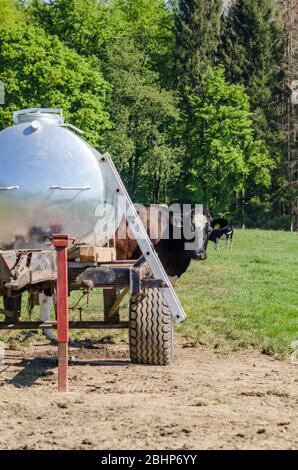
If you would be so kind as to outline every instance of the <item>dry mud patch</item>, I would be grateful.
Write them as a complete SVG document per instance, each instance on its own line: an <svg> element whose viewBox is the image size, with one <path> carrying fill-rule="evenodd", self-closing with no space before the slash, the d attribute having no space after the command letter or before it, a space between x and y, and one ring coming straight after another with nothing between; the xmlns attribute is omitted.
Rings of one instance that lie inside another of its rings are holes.
<svg viewBox="0 0 298 470"><path fill-rule="evenodd" d="M70 393L61 395L57 391L57 378L56 347L41 344L18 351L7 351L5 364L0 364L0 410L1 416L0 449L243 449L298 449L298 366L291 365L290 361L280 362L254 351L239 352L224 356L216 354L213 350L184 343L177 345L173 363L167 367L138 366L130 364L127 344L120 342L115 344L87 344L88 348L71 348L70 355L72 359L69 370Z"/></svg>

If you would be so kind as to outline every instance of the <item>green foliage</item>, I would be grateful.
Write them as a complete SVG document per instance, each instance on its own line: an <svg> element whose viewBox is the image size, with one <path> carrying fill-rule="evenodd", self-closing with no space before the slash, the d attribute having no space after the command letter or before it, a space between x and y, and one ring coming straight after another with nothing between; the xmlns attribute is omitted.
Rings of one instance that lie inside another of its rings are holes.
<svg viewBox="0 0 298 470"><path fill-rule="evenodd" d="M57 0L53 3L46 3L41 0L30 1L29 10L42 26L52 34L58 35L61 40L70 47L75 49L81 54L88 55L93 54L100 58L113 42L128 37L133 40L138 48L146 53L156 67L164 68L171 52L173 40L173 30L174 17L172 12L165 7L163 0L111 0L107 1L101 0Z"/></svg>
<svg viewBox="0 0 298 470"><path fill-rule="evenodd" d="M171 92L164 90L161 84L168 73L170 56L173 42L173 13L166 8L162 0L112 0L108 2L89 0L58 0L53 4L46 4L40 1L31 2L29 10L42 26L57 36L69 47L86 56L94 55L101 60L105 76L112 88L112 101L109 109L113 126L113 130L105 134L105 145L113 155L123 178L135 199L148 202L164 200L168 197L169 185L173 186L178 173L177 146L171 146L172 129L178 115L175 100Z"/></svg>
<svg viewBox="0 0 298 470"><path fill-rule="evenodd" d="M151 61L154 67L158 69L163 75L171 60L170 56L174 42L174 37L173 33L174 25L174 17L173 12L169 9L165 8L165 4L164 0L114 0L110 2L112 10L116 11L120 8L126 23L126 36L128 31L131 38L133 38L136 46L147 54Z"/></svg>
<svg viewBox="0 0 298 470"><path fill-rule="evenodd" d="M0 30L8 28L16 27L18 25L25 25L25 15L24 11L18 1L14 0L0 0Z"/></svg>
<svg viewBox="0 0 298 470"><path fill-rule="evenodd" d="M257 217L263 226L271 220L283 216L282 211L288 206L292 196L285 178L287 169L285 164L286 148L286 137L281 130L284 117L282 107L284 88L283 82L284 76L282 67L285 43L283 30L276 20L276 15L271 0L237 0L230 10L228 16L223 23L222 38L222 45L220 51L220 58L226 68L226 75L229 81L236 83L241 83L245 86L250 99L256 136L265 142L272 158L275 162L275 168L272 174L272 185L267 192L259 189L253 180L248 181L244 199L245 209L249 224Z"/></svg>
<svg viewBox="0 0 298 470"><path fill-rule="evenodd" d="M179 149L171 145L171 132L177 122L178 114L174 97L171 93L161 88L158 83L158 75L150 69L145 54L135 48L131 40L123 38L110 47L105 62L105 72L112 87L112 105L110 111L114 127L106 136L106 143L112 153L126 183L135 200L141 202L156 202L167 199L169 186L174 183L179 173L179 164L178 159Z"/></svg>
<svg viewBox="0 0 298 470"><path fill-rule="evenodd" d="M223 67L209 68L204 81L201 86L201 93L197 96L189 97L192 108L192 119L193 125L190 132L191 144L193 151L191 165L189 188L193 201L199 200L216 212L227 212L231 206L236 193L244 189L248 176L252 177L256 184L268 186L270 182L270 169L273 165L262 142L254 138L253 123L251 117L249 101L244 89L241 85L228 84L225 80Z"/></svg>
<svg viewBox="0 0 298 470"><path fill-rule="evenodd" d="M124 34L124 23L121 12L117 11L113 17L104 0L95 1L93 0L57 0L54 2L46 3L42 0L32 0L28 6L28 10L44 29L45 29L51 34L57 35L68 47L73 48L81 54L86 55L97 54L101 49L105 43L121 34Z"/></svg>
<svg viewBox="0 0 298 470"><path fill-rule="evenodd" d="M49 36L40 28L29 26L25 28L0 30L0 79L5 83L6 97L6 104L0 108L0 127L4 128L11 123L11 114L13 110L30 107L58 107L63 109L67 118L74 124L86 131L86 138L97 147L102 142L102 131L109 127L109 119L106 110L109 99L109 86L102 76L99 64L95 59L88 61L73 51L69 49L55 36Z"/></svg>
<svg viewBox="0 0 298 470"><path fill-rule="evenodd" d="M204 202L214 212L232 213L234 221L247 221L252 226L289 227L289 205L295 196L287 181L285 159L286 154L285 135L279 130L283 117L280 102L284 87L282 65L284 46L283 32L277 22L270 0L237 0L222 20L222 0L54 0L0 0L0 79L6 83L6 104L0 108L0 129L11 124L11 111L30 106L62 107L68 120L84 130L88 141L100 149L111 152L134 200L142 202ZM219 62L225 66L225 78Z"/></svg>
<svg viewBox="0 0 298 470"><path fill-rule="evenodd" d="M180 183L177 189L178 198L182 202L189 202L194 199L195 193L190 182L197 170L192 168L192 164L198 156L193 137L194 129L194 119L190 97L194 94L199 96L204 78L209 65L213 65L216 51L219 43L220 21L220 12L221 0L211 0L207 2L203 0L179 0L175 9L176 13L175 22L175 47L173 51L174 62L173 73L173 85L178 91L182 123L180 127L178 137L183 143L184 151ZM195 202L203 203L204 199Z"/></svg>
<svg viewBox="0 0 298 470"><path fill-rule="evenodd" d="M269 105L278 84L277 80L280 75L284 50L283 33L276 20L271 0L237 0L230 10L229 15L223 24L222 39L222 58L226 67L227 77L234 82L242 82L247 87L251 100L252 109L262 114L271 114Z"/></svg>
<svg viewBox="0 0 298 470"><path fill-rule="evenodd" d="M176 40L174 52L175 62L175 76L178 88L183 92L185 87L194 89L199 86L209 64L214 63L215 53L219 44L220 28L220 15L222 4L222 0L179 0L176 10Z"/></svg>

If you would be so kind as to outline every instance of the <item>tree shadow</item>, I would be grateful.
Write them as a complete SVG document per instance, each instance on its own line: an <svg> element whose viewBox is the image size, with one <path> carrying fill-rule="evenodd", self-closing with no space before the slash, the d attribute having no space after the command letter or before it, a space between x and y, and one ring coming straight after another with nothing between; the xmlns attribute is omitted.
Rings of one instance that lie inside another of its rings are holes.
<svg viewBox="0 0 298 470"><path fill-rule="evenodd" d="M54 375L53 369L57 367L57 358L43 358L25 359L23 358L20 362L10 363L10 366L14 365L22 369L11 379L3 382L5 383L13 385L18 388L25 388L33 386L36 382L40 378Z"/></svg>
<svg viewBox="0 0 298 470"><path fill-rule="evenodd" d="M98 346L101 345L111 344L115 344L115 342L112 336L108 335L102 338L89 340L90 339L82 340L70 340L68 345L72 348L85 349L98 349Z"/></svg>
<svg viewBox="0 0 298 470"><path fill-rule="evenodd" d="M22 357L19 359L17 355L6 356L6 358L9 362L5 364L2 370L0 370L0 378L9 368L14 367L21 368L12 379L5 379L3 376L3 380L0 384L0 387L9 384L19 388L28 388L34 386L39 379L46 377L50 377L54 376L58 366L58 361L57 356L49 357L38 357L27 359ZM91 359L87 358L81 359L77 358L73 359L69 358L69 367L76 366L86 366L86 365L99 367L108 366L127 366L131 364L130 360L114 359ZM77 347L80 349L86 348L82 343L86 343L80 341ZM98 349L94 346L87 349Z"/></svg>
<svg viewBox="0 0 298 470"><path fill-rule="evenodd" d="M85 365L94 366L127 366L132 364L129 360L116 360L111 359L101 360L96 360L80 359L76 359L74 360L70 360L69 363L70 367L72 365L77 366L75 365L81 366Z"/></svg>

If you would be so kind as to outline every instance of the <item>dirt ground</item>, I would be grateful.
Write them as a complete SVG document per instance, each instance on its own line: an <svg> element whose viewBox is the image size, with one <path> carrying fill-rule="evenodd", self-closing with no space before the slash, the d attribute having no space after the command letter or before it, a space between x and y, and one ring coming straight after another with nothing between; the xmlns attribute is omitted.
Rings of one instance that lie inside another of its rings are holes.
<svg viewBox="0 0 298 470"><path fill-rule="evenodd" d="M167 367L138 366L129 364L128 345L122 341L115 344L86 343L79 348L71 348L70 391L67 395L56 392L57 369L55 360L57 348L53 346L39 345L18 351L7 351L5 363L0 365L0 449L220 449L298 449L298 367L286 362L280 362L254 351L221 355L209 349L185 343L177 345L173 364Z"/></svg>

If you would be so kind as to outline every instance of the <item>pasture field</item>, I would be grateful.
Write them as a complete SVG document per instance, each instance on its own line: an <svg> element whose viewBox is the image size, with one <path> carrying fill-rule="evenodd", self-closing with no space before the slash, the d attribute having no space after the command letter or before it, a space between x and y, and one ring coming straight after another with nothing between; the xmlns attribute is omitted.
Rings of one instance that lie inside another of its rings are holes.
<svg viewBox="0 0 298 470"><path fill-rule="evenodd" d="M177 292L188 314L188 320L177 329L182 335L199 342L223 350L237 349L251 346L259 348L265 353L276 355L283 359L291 349L291 343L298 339L298 233L275 231L249 230L235 230L233 248L231 252L226 251L224 242L221 242L220 250L216 251L210 243L208 249L208 259L203 263L193 262L189 270L177 285Z"/></svg>
<svg viewBox="0 0 298 470"><path fill-rule="evenodd" d="M213 243L209 243L207 260L203 262L193 261L187 272L180 278L175 287L187 314L187 320L176 328L176 334L191 342L212 347L223 353L254 347L265 353L275 355L279 360L289 356L294 341L298 339L298 234L278 231L248 230L236 230L234 236L233 249L229 252L225 249L225 242L221 241L219 250L215 250ZM93 330L81 331L71 330L71 339L84 342L95 340L108 342L112 339L127 340L127 333L123 331L118 332L105 330L99 331ZM99 319L102 315L102 290L92 292L89 299L83 298L77 307L84 306L83 319ZM35 332L14 331L10 333L0 333L4 340L16 349L22 345L32 345L41 336ZM76 305L80 295L76 292L71 294L69 303L71 307ZM74 319L79 319L79 311L76 307L69 315ZM128 297L121 309L127 317ZM24 318L28 317L25 296L23 304ZM38 318L39 310L36 306L31 318Z"/></svg>

